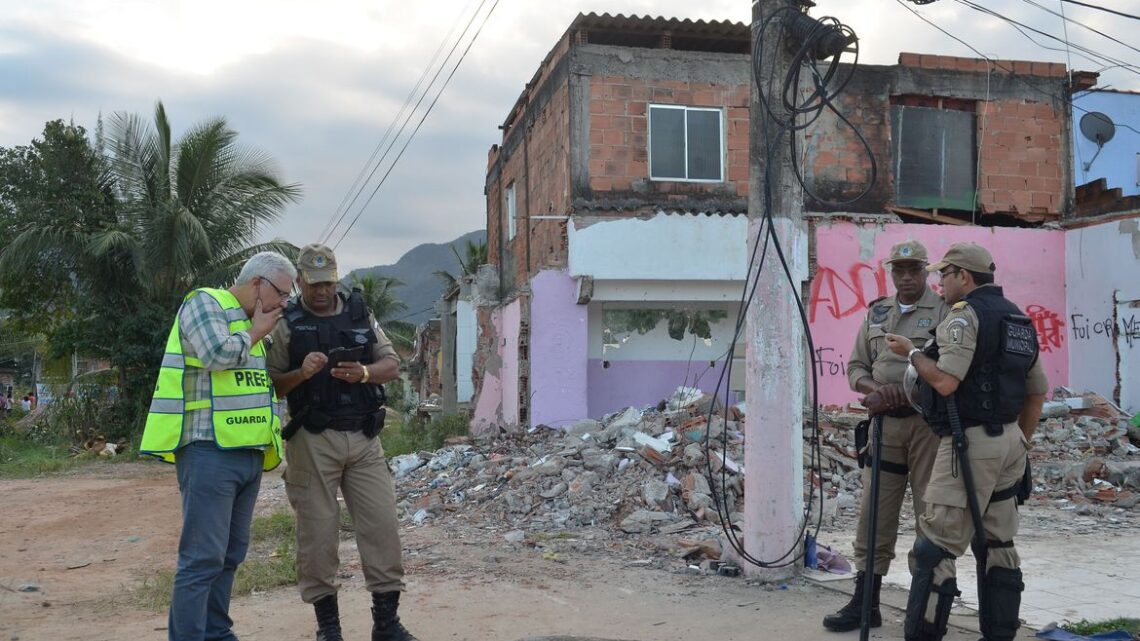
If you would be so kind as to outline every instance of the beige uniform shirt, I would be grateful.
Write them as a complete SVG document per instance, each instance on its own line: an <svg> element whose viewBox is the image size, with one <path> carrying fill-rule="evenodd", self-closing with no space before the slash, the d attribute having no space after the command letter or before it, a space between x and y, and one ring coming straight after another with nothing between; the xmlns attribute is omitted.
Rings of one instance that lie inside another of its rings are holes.
<svg viewBox="0 0 1140 641"><path fill-rule="evenodd" d="M289 351L290 330L286 319L281 317L268 337L267 359L267 369L272 376L290 372ZM373 345L372 350L373 362L377 362L383 358L388 357L400 360L390 340L380 328L374 317L369 313L369 320L378 339ZM343 302L338 295L335 313L339 314L342 310ZM307 311L311 311L305 304L303 299L299 299L301 306Z"/></svg>
<svg viewBox="0 0 1140 641"><path fill-rule="evenodd" d="M964 380L972 362L977 343L977 334L979 323L976 313L964 300L952 306L950 313L938 327L937 334L939 349L939 356L937 367L944 372L953 376L960 381ZM1044 394L1048 392L1048 381L1038 356L1027 375L1027 384L1026 393L1031 394Z"/></svg>
<svg viewBox="0 0 1140 641"><path fill-rule="evenodd" d="M892 333L908 337L919 349L933 337L932 332L948 313L948 307L942 298L928 287L911 310L903 314L895 296L886 297L871 303L866 319L860 327L848 364L848 376L851 389L855 390L857 381L867 376L882 384L901 384L908 364L906 357L896 355L886 346L885 334Z"/></svg>

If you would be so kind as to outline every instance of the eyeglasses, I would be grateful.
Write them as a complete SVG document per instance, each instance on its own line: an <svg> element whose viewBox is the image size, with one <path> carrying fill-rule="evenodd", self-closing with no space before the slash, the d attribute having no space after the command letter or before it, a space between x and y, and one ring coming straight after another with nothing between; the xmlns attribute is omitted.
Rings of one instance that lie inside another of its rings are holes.
<svg viewBox="0 0 1140 641"><path fill-rule="evenodd" d="M939 277L940 281L944 280L946 276L959 273L963 270L960 269L956 269L952 270L939 271Z"/></svg>
<svg viewBox="0 0 1140 641"><path fill-rule="evenodd" d="M265 282L269 284L279 296L280 298L285 299L289 298L291 292L287 291L284 291L279 288L268 278L263 276L259 276L263 282Z"/></svg>

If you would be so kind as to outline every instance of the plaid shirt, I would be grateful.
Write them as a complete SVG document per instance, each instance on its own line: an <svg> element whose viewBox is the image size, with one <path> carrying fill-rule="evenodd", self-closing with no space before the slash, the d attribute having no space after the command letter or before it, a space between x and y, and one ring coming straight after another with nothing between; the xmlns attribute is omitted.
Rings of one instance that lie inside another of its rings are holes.
<svg viewBox="0 0 1140 641"><path fill-rule="evenodd" d="M224 370L241 366L249 359L251 340L247 331L241 331L231 334L224 310L212 296L199 292L184 302L179 312L180 339L184 356L201 359L206 369L187 367L183 381L184 393L186 402L211 398L211 384L210 371ZM211 408L187 411L184 418L180 447L192 441L215 441Z"/></svg>

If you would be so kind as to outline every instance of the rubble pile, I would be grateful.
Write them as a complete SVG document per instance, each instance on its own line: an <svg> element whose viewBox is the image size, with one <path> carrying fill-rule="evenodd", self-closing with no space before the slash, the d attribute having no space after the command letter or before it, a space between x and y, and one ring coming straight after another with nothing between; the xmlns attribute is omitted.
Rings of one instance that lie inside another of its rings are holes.
<svg viewBox="0 0 1140 641"><path fill-rule="evenodd" d="M1041 422L1032 439L1030 457L1035 483L1033 501L1049 501L1059 504L1101 503L1128 510L1140 502L1140 429L1129 422L1128 416L1103 399L1094 395L1071 397L1058 392L1058 400L1047 402ZM824 505L824 517L835 517L838 510L855 507L863 492L861 473L857 463L854 441L854 427L868 415L861 407L828 408L820 417L820 466L814 465L811 458L811 432L805 428L804 469L812 472L811 479L817 488L821 482L827 499Z"/></svg>
<svg viewBox="0 0 1140 641"><path fill-rule="evenodd" d="M585 419L558 429L539 427L529 431L460 439L435 452L420 452L391 458L390 465L396 480L400 518L417 525L432 521L508 530L535 532L594 527L629 534L676 534L692 528L718 532L721 519L713 496L724 496L728 522L741 525L744 488L743 413L732 407L726 414L711 397L691 388L680 388L670 399L650 408L629 408L597 420ZM1032 502L1066 507L1102 504L1128 510L1140 502L1140 432L1125 417L1098 409L1059 409L1053 403L1033 438L1031 456L1036 484ZM820 414L817 450L811 426L804 429L804 498L825 523L854 514L863 490L854 443L854 426L868 416L860 407L833 408ZM710 489L709 466L718 491Z"/></svg>
<svg viewBox="0 0 1140 641"><path fill-rule="evenodd" d="M592 526L614 526L627 533L678 532L696 525L721 522L706 475L708 465L725 488L716 490L732 508L730 522L741 522L740 503L743 493L743 456L742 415L731 407L726 422L719 407L709 416L713 399L692 388L681 388L668 400L651 409L629 408L599 420L583 420L560 429L536 428L527 433L482 437L445 447L433 453L423 452L394 457L389 461L395 476L401 517L416 524L429 520L452 519L485 526L505 526L539 531ZM713 460L706 460L705 437Z"/></svg>

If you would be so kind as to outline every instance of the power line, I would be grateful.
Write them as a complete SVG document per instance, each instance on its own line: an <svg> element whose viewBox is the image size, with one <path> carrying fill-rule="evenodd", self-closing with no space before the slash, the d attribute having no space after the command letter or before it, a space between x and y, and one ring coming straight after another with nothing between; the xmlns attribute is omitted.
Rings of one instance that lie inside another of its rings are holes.
<svg viewBox="0 0 1140 641"><path fill-rule="evenodd" d="M1038 42L1023 31L1028 30L1032 32L1051 39L1065 45L1086 53L1096 58L1086 58L1093 62L1104 64L1104 61L1108 61L1135 74L1140 75L1140 70L1134 65L1111 57L1083 46L1069 43L1063 39L1007 17L997 12L977 4L969 0L957 0L958 3L982 13L995 17L1008 23L1033 43L1043 48L1063 52L1067 50L1047 47Z"/></svg>
<svg viewBox="0 0 1140 641"><path fill-rule="evenodd" d="M1092 112L1075 104L1072 99L1079 99L1079 96L1071 98L1045 90L1026 80L1019 74L1015 73L1013 69L985 54L961 38L951 33L926 17L921 13L909 6L902 0L894 0L900 5L931 26L975 53L979 58L987 60L990 64L1007 73L1014 79L1022 83L1030 89L1054 100L1060 100L1072 108L1083 113ZM1140 134L1140 131L1125 123L1117 123L1117 126Z"/></svg>
<svg viewBox="0 0 1140 641"><path fill-rule="evenodd" d="M353 203L349 203L350 195L354 203L364 187L361 182L387 141L396 124L402 117L438 59L445 46L451 39L466 12L462 11L456 14L456 19L446 36L442 40L414 86L405 99L400 109L390 122L386 130L344 196L320 233L319 238L324 239L343 218L342 210L350 208ZM438 76L439 71L429 84L429 88ZM448 56L454 51L454 44ZM462 34L456 43L462 39Z"/></svg>
<svg viewBox="0 0 1140 641"><path fill-rule="evenodd" d="M1067 23L1073 23L1134 51L1140 54L1140 48L1137 48L1112 36L1087 25L1082 22L1075 20L1064 15L1062 6L1062 12L1055 11L1032 0L1023 0L1023 2L1047 12L1055 16L1062 18L1066 34L1067 32ZM1064 40L1068 44L1067 34Z"/></svg>
<svg viewBox="0 0 1140 641"><path fill-rule="evenodd" d="M1060 1L1101 11L1136 20L1140 20L1140 16L1135 15L1122 12L1097 5L1076 1L1078 0L1062 0Z"/></svg>
<svg viewBox="0 0 1140 641"><path fill-rule="evenodd" d="M456 73L483 29L486 23L500 1L496 0L484 17L482 21L457 62L450 72L420 120L401 148L397 155L390 165L365 202L359 209L356 215L332 247L336 249L359 219L387 179L418 132L420 128L437 103L442 94Z"/></svg>
<svg viewBox="0 0 1140 641"><path fill-rule="evenodd" d="M433 67L439 52L450 39L450 34L459 23L458 19L448 36L444 39L432 60L425 68L420 80L405 101L404 106L391 122L384 136L359 174L363 175L371 164L372 168L363 182L358 179L347 193L355 192L350 202L343 206L343 211L339 206L335 222L327 227L327 231L322 232L321 242L327 243L357 201L379 169L384 163L399 138L451 59L487 0L481 0L480 4L468 19L462 31L452 44L444 60L435 71L427 85L410 111L404 116L407 106L418 91L423 79ZM403 121L395 134L389 138L390 133L404 115ZM386 141L387 145L379 159L375 160L378 151Z"/></svg>

